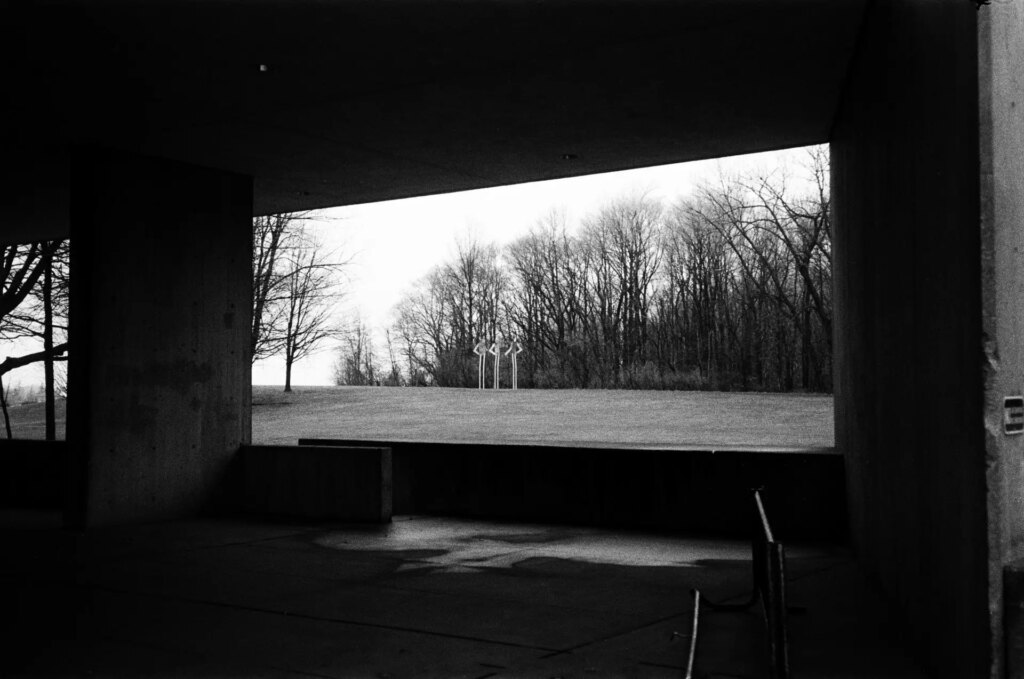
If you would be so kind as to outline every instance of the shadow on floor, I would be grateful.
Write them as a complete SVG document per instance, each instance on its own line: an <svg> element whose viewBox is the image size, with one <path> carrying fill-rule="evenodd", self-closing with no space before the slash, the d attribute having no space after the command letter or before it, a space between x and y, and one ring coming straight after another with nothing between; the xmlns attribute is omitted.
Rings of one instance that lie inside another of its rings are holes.
<svg viewBox="0 0 1024 679"><path fill-rule="evenodd" d="M74 532L59 530L4 530L6 558L0 567L6 610L22 611L4 668L12 676L410 677L680 677L687 658L693 587L715 600L742 600L750 588L749 547L742 542L579 528L507 524L421 517L400 517L387 527L303 525L206 520ZM792 667L796 677L923 677L896 647L897 635L878 623L880 606L867 589L846 549L788 545L790 599L808 610L790 621ZM702 617L697 677L767 677L763 627L757 613L710 613Z"/></svg>

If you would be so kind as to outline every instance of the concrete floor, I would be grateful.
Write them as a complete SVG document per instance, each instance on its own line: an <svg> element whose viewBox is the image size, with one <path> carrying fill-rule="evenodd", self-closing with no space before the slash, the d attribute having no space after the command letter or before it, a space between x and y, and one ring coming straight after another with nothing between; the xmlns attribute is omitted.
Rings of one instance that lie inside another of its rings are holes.
<svg viewBox="0 0 1024 679"><path fill-rule="evenodd" d="M218 520L178 522L76 533L42 528L5 529L0 584L8 619L18 629L2 656L5 676L369 677L680 677L687 658L694 586L713 599L740 601L750 588L749 546L733 541L632 534L585 528L501 524L425 517L400 517L386 527L301 525ZM806 606L806 613L790 617L791 663L795 677L924 677L898 648L899 640L845 549L787 546L790 604ZM767 677L762 622L756 613L714 612L701 616L696 677Z"/></svg>

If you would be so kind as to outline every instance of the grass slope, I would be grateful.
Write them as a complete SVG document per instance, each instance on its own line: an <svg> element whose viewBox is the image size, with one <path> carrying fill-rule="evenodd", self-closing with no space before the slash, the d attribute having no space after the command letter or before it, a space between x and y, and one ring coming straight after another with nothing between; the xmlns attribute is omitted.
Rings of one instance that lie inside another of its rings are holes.
<svg viewBox="0 0 1024 679"><path fill-rule="evenodd" d="M480 391L473 389L343 387L299 387L288 395L278 387L253 387L253 443L293 444L301 437L395 440L538 443L670 448L695 446L826 447L833 446L832 397L822 395L604 390L558 390ZM17 439L43 439L44 430L43 403L11 406L12 431ZM57 438L64 438L64 401L57 401Z"/></svg>
<svg viewBox="0 0 1024 679"><path fill-rule="evenodd" d="M10 405L8 409L13 437L17 439L36 439L41 440L45 438L45 404L40 402L26 404ZM55 403L55 425L57 439L61 440L65 439L65 418L66 402L62 399L57 399ZM0 415L0 438L6 438L2 415Z"/></svg>
<svg viewBox="0 0 1024 679"><path fill-rule="evenodd" d="M769 448L833 446L833 407L830 395L604 390L490 390L429 388L299 387L287 395L278 386L253 388L253 442L263 444L294 444L299 437L340 438L346 439L565 444L664 448L747 446Z"/></svg>

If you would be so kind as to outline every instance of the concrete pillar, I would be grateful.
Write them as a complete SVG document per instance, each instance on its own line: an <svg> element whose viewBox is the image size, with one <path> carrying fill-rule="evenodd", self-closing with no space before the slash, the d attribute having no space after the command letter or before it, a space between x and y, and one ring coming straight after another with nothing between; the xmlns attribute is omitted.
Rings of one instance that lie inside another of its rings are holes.
<svg viewBox="0 0 1024 679"><path fill-rule="evenodd" d="M71 176L71 229L73 281L70 318L69 435L73 456L71 522L86 525L137 522L193 515L214 501L228 462L250 438L250 362L252 178L163 160L81 149L73 154Z"/></svg>
<svg viewBox="0 0 1024 679"><path fill-rule="evenodd" d="M1024 435L1007 435L1003 425L1004 398L1024 394L1024 0L1006 0L982 8L979 14L979 68L983 328L985 343L985 442L988 470L990 569L990 606L993 613L993 635L998 639L1001 631L1004 594L1008 636L1005 655L1008 677L1024 677L1024 588L1020 585L1024 574ZM1009 579L1003 587L1003 569L1010 567Z"/></svg>
<svg viewBox="0 0 1024 679"><path fill-rule="evenodd" d="M851 532L863 566L885 591L921 658L937 677L983 677L999 671L990 613L990 564L983 399L978 144L977 9L965 0L893 0L870 3L832 132L836 331L835 372L837 445L846 456Z"/></svg>

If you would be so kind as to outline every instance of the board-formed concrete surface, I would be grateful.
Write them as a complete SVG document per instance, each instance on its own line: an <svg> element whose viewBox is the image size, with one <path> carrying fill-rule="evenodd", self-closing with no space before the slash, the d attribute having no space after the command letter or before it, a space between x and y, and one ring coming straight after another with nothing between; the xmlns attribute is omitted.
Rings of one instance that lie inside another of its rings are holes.
<svg viewBox="0 0 1024 679"><path fill-rule="evenodd" d="M608 390L485 390L445 388L302 387L284 394L280 387L258 386L253 388L253 444L294 445L299 438L400 441L478 442L555 445L591 445L613 447L681 448L749 447L764 450L776 448L825 448L833 446L833 399L828 395L759 393Z"/></svg>
<svg viewBox="0 0 1024 679"><path fill-rule="evenodd" d="M384 527L258 523L223 520L186 521L76 532L39 530L3 531L7 557L0 565L0 590L19 616L16 635L0 662L5 676L138 676L387 678L412 677L679 677L687 658L692 610L691 587L716 600L741 601L750 588L749 546L743 542L544 525L502 524L405 516ZM789 601L807 611L790 617L791 662L795 677L924 677L903 653L885 615L845 549L788 545ZM767 677L763 634L758 611L747 613L707 613L701 618L696 677Z"/></svg>
<svg viewBox="0 0 1024 679"><path fill-rule="evenodd" d="M240 505L246 513L290 517L302 520L323 520L383 523L390 522L393 513L392 450L386 447L284 446L243 446L239 453L241 484Z"/></svg>

